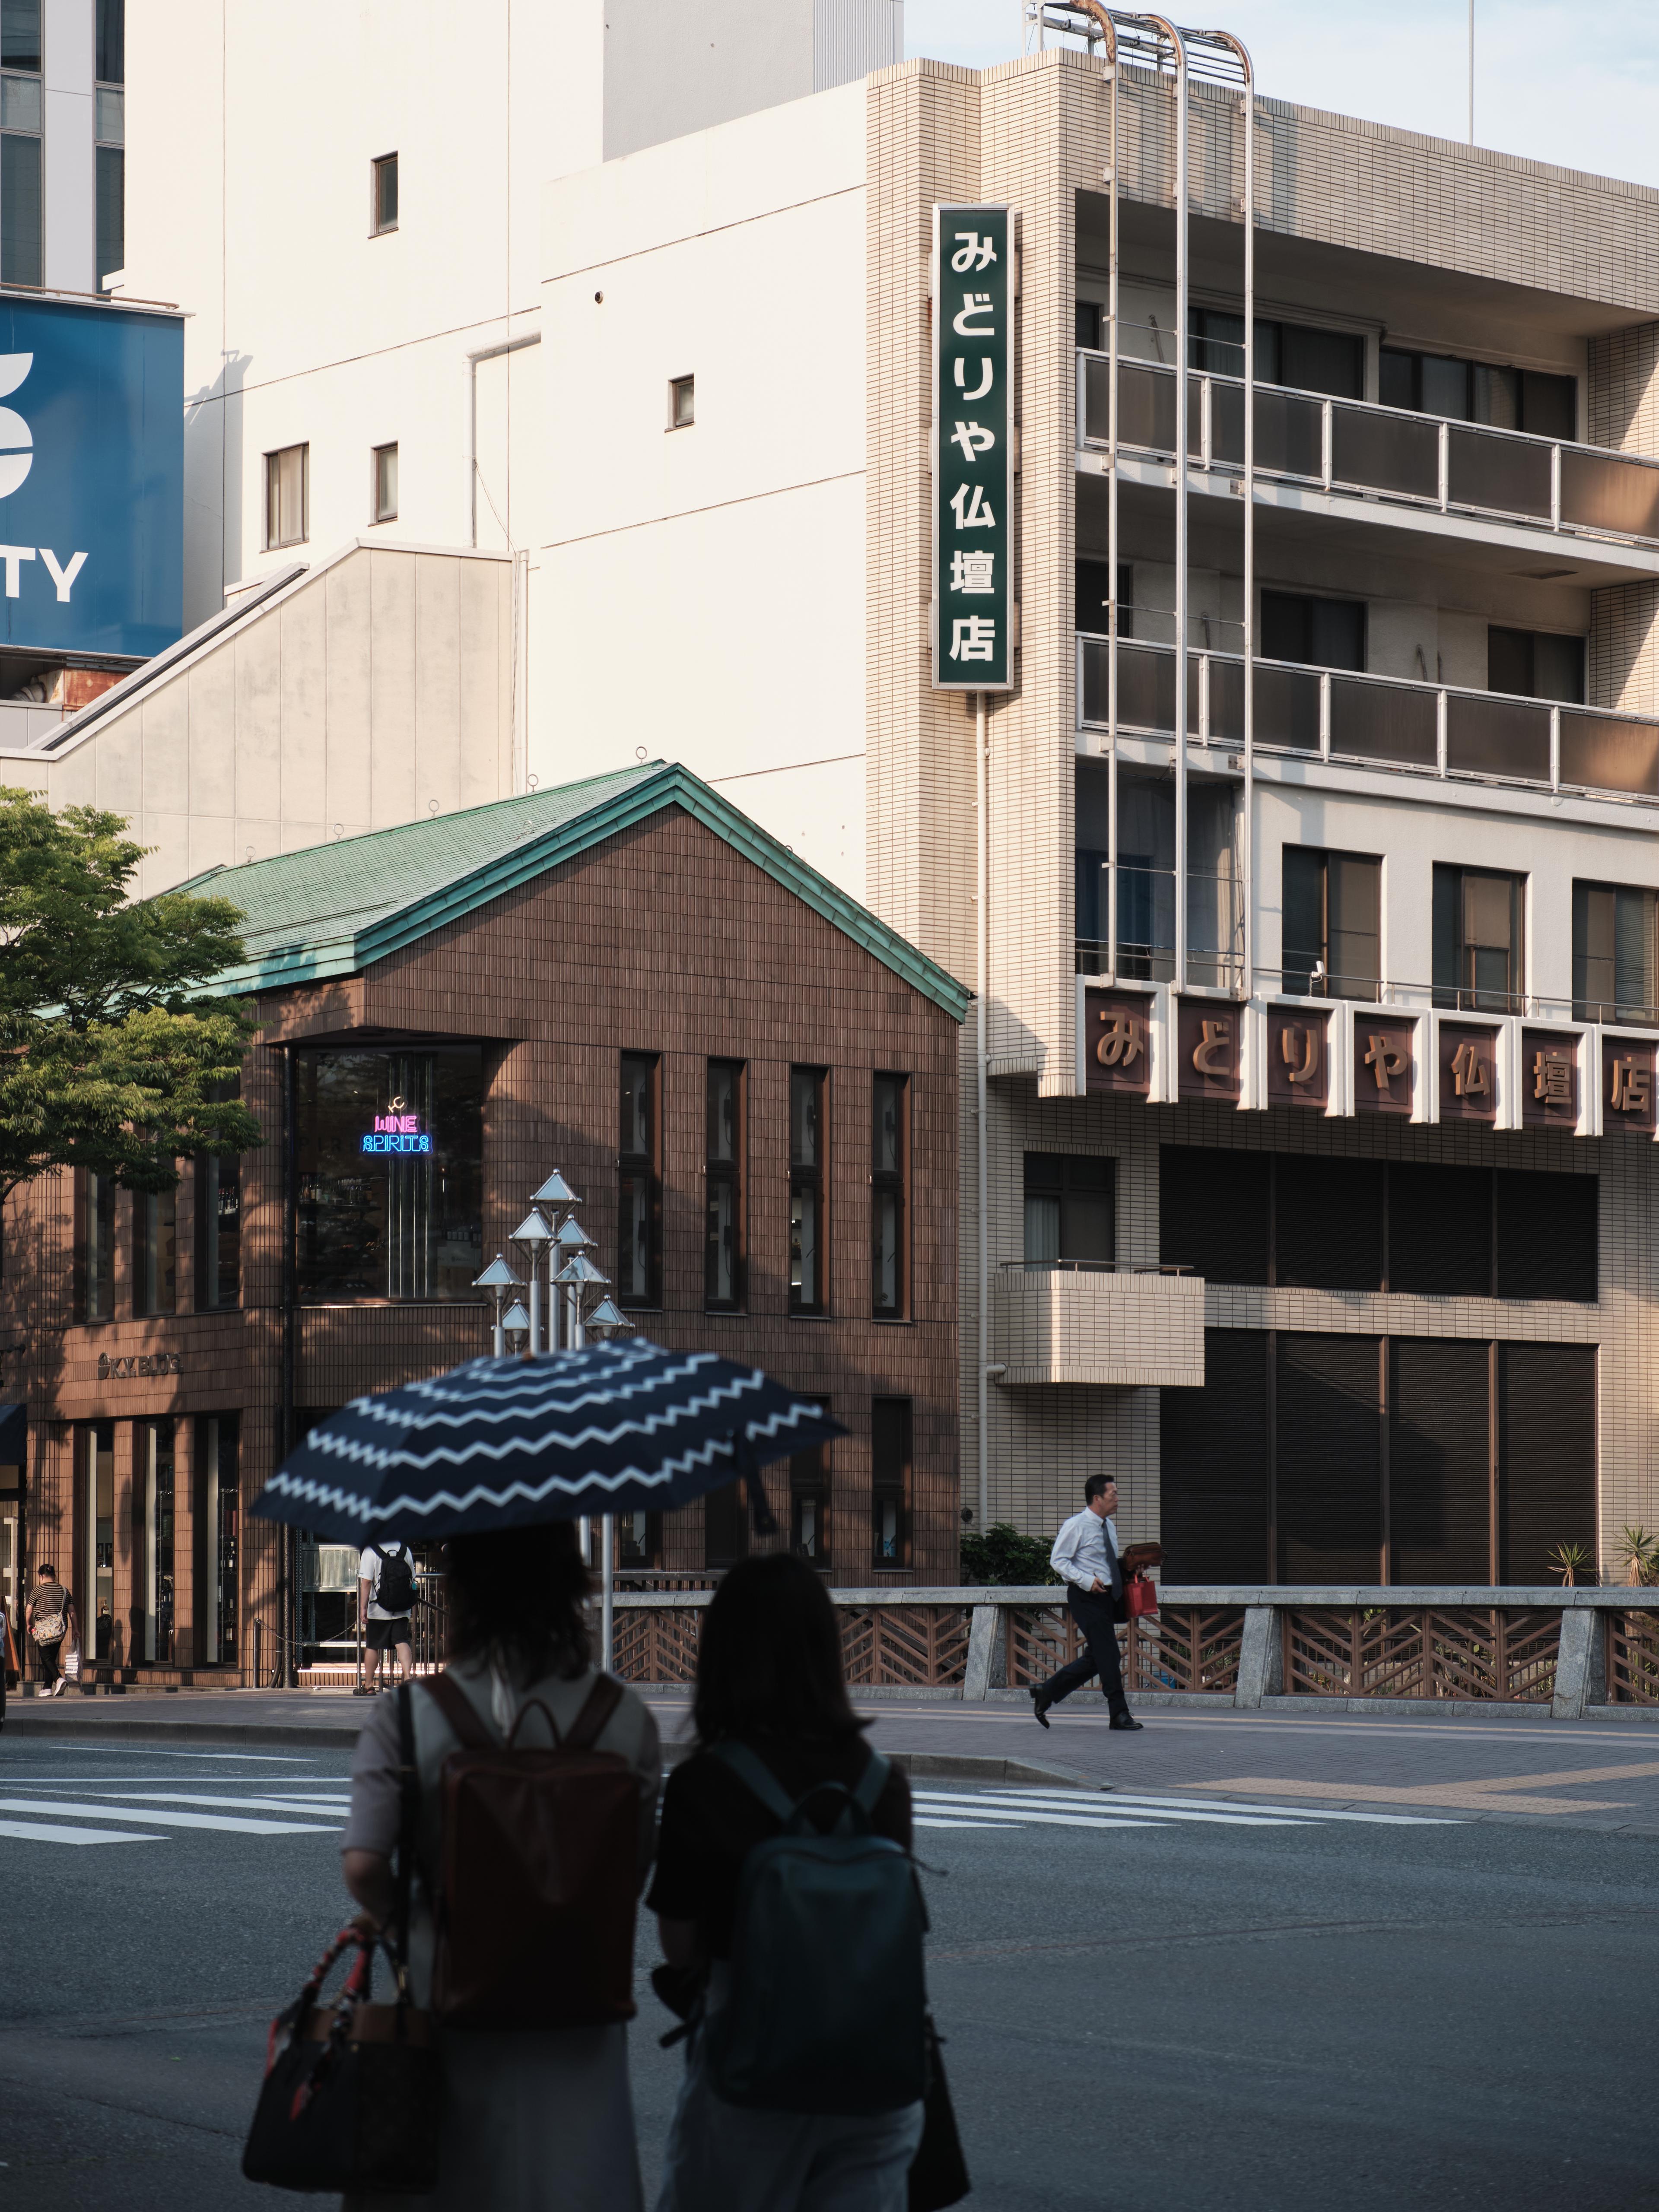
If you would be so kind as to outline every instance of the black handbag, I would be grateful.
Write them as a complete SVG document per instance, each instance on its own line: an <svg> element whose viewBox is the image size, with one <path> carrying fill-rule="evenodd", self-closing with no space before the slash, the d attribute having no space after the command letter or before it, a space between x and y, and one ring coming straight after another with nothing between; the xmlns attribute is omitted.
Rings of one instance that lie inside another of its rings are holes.
<svg viewBox="0 0 1659 2212"><path fill-rule="evenodd" d="M941 2212L969 2195L972 2186L965 2163L941 2057L941 2041L930 2013L926 2024L930 2081L925 2098L923 2134L908 2172L908 2212Z"/></svg>
<svg viewBox="0 0 1659 2212"><path fill-rule="evenodd" d="M406 1972L409 1902L418 1804L409 1685L398 1691L403 1801L398 1851L395 1945L388 1947L398 1988L393 2004L372 2002L373 1959L378 1939L355 1923L337 1935L295 2001L270 2026L264 2076L243 2157L242 2172L250 2181L305 2191L427 2193L436 2185L442 2080L431 2015L410 2003ZM323 1984L339 1958L356 1951L339 2000L331 2007L319 2004Z"/></svg>

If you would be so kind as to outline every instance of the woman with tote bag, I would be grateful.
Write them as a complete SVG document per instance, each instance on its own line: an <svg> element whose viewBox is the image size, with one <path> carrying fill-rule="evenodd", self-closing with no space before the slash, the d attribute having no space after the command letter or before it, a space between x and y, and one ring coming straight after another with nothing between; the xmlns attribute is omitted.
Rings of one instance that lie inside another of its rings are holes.
<svg viewBox="0 0 1659 2212"><path fill-rule="evenodd" d="M416 2008L435 2009L442 2089L437 2185L431 2195L349 2194L344 2212L640 2212L642 2202L628 2074L625 1985L607 2024L535 2026L559 2008L559 1962L507 1937L506 1983L499 1944L488 1973L462 1954L469 1927L501 1936L501 1889L478 1875L488 1857L457 1856L461 1820L476 1844L477 1786L514 1789L517 1757L527 1791L564 1757L582 1769L566 1802L579 1809L583 1774L610 1793L613 1835L618 1782L623 1782L623 1905L628 1917L651 1866L659 1767L659 1731L642 1700L592 1668L583 1607L588 1582L570 1522L450 1539L445 1568L452 1657L436 1688L417 1684L376 1702L358 1739L342 1864L348 1889L382 1929L394 1919L393 1854L400 1829L400 1700L407 1701L420 1802L406 1960L410 1996ZM570 1984L591 1972L577 1918L568 1956ZM497 1824L508 1854L534 1820ZM507 1881L526 1869L507 1863Z"/></svg>

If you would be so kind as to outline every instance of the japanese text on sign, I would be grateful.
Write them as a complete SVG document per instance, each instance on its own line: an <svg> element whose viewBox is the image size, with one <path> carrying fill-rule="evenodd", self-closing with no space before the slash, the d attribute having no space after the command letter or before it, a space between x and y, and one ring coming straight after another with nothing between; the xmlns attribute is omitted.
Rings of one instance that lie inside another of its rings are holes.
<svg viewBox="0 0 1659 2212"><path fill-rule="evenodd" d="M937 689L1010 690L1013 679L1012 467L1012 243L1011 212L1004 206L936 206L933 417L935 438L933 682Z"/></svg>

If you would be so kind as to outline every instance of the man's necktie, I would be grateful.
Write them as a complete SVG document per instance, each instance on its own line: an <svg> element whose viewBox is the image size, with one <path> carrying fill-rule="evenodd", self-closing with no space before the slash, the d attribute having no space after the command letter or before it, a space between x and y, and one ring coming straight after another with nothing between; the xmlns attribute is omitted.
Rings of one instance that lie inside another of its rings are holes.
<svg viewBox="0 0 1659 2212"><path fill-rule="evenodd" d="M1115 1599L1121 1597L1123 1588L1121 1566L1110 1534L1103 1522L1102 1536L1109 1563L1111 1593Z"/></svg>

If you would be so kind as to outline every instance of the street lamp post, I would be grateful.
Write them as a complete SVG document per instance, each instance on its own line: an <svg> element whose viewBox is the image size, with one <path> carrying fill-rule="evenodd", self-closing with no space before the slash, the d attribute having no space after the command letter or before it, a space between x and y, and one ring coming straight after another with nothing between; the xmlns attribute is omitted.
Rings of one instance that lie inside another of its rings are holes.
<svg viewBox="0 0 1659 2212"><path fill-rule="evenodd" d="M553 1232L539 1210L533 1206L509 1240L526 1248L528 1255L530 1354L537 1355L543 1348L540 1310L540 1264L542 1249L552 1243Z"/></svg>
<svg viewBox="0 0 1659 2212"><path fill-rule="evenodd" d="M504 1352L502 1303L504 1291L521 1287L520 1280L507 1265L500 1253L474 1282L473 1287L490 1290L494 1302L493 1351L495 1357L502 1357Z"/></svg>

